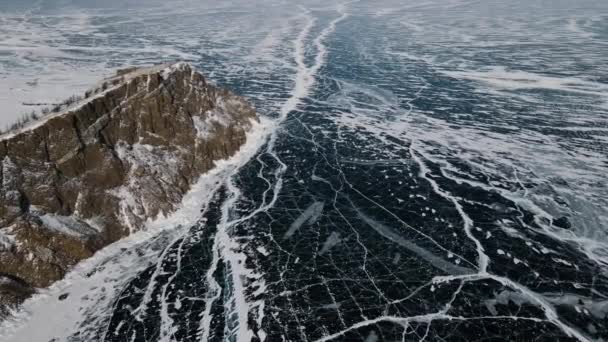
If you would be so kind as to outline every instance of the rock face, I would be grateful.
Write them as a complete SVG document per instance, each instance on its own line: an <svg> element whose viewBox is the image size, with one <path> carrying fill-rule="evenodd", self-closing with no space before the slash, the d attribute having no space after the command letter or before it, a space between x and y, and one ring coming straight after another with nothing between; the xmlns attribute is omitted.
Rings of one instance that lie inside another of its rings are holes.
<svg viewBox="0 0 608 342"><path fill-rule="evenodd" d="M45 287L62 277L70 267L105 246L141 228L146 220L173 211L193 182L214 166L214 162L233 155L246 140L246 133L256 118L254 109L242 98L207 83L202 75L185 63L141 69L132 68L119 71L114 78L106 79L99 88L87 92L85 100L60 113L52 114L18 132L0 138L0 317L7 306L15 305L32 294L35 288Z"/></svg>

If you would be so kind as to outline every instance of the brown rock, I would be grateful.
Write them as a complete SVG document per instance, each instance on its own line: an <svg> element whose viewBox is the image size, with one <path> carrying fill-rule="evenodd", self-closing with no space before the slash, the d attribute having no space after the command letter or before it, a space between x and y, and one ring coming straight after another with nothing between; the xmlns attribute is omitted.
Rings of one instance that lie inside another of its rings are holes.
<svg viewBox="0 0 608 342"><path fill-rule="evenodd" d="M63 276L77 262L89 257L101 248L141 228L144 221L173 211L196 179L214 166L214 161L231 157L246 140L246 133L256 116L253 108L242 98L207 83L203 76L186 64L180 63L169 66L159 66L143 69L131 68L120 70L115 78L104 80L101 87L88 91L84 101L61 113L53 113L19 132L0 138L0 279L0 306L14 306L33 293L34 288L46 287Z"/></svg>

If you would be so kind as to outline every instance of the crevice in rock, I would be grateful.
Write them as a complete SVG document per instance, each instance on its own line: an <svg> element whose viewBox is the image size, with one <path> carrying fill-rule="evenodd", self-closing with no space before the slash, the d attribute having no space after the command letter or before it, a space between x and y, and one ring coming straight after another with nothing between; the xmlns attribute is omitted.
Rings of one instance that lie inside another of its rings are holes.
<svg viewBox="0 0 608 342"><path fill-rule="evenodd" d="M72 119L72 125L74 130L76 134L77 139L80 145L79 151L85 150L86 144L83 138L81 130L79 126L79 120L77 116L73 114Z"/></svg>
<svg viewBox="0 0 608 342"><path fill-rule="evenodd" d="M20 189L19 191L18 189L19 195L19 207L22 215L25 214L29 213L30 209L31 203L30 199L24 191Z"/></svg>

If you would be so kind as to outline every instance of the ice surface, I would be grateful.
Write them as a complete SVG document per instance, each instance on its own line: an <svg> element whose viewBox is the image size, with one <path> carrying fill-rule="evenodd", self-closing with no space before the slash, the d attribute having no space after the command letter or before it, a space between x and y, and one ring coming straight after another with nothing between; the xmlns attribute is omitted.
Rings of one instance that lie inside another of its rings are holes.
<svg viewBox="0 0 608 342"><path fill-rule="evenodd" d="M77 331L88 340L154 339L170 341L275 340L313 341L482 340L490 334L498 339L607 340L606 301L608 294L608 163L608 57L606 51L606 3L595 1L434 1L362 1L331 5L320 1L203 3L196 1L130 3L130 8L79 0L66 7L50 0L40 8L17 4L2 13L2 39L1 74L32 94L38 86L23 84L38 74L40 85L67 70L87 76L114 66L178 59L192 62L213 81L251 99L265 121L262 132L249 151L204 177L176 215L150 223L149 229L112 246L77 267L66 279L25 303L24 310L0 327L0 335L17 340L65 340ZM145 159L145 145L132 152ZM18 32L40 32L30 37L13 33ZM58 28L43 32L45 22ZM58 309L66 312L64 318L53 315Z"/></svg>

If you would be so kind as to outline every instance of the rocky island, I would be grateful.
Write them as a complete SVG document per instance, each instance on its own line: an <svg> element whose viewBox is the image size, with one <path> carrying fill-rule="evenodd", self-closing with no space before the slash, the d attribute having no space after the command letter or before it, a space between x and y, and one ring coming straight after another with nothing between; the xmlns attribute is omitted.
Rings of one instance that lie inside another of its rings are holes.
<svg viewBox="0 0 608 342"><path fill-rule="evenodd" d="M50 113L18 130L0 135L0 317L35 292L37 288L43 288L62 278L71 267L105 246L142 228L146 221L172 212L197 178L214 167L215 162L233 155L246 140L246 134L256 117L254 108L241 97L208 83L202 75L186 63L124 69L86 93L83 99L60 111Z"/></svg>

